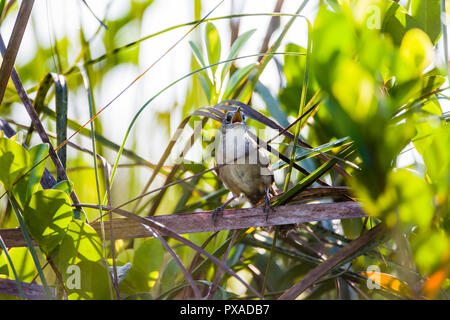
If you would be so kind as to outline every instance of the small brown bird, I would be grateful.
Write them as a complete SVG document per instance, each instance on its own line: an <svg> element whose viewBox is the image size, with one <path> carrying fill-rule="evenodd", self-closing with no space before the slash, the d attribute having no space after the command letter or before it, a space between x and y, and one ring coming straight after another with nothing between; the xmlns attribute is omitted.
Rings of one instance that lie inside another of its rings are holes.
<svg viewBox="0 0 450 320"><path fill-rule="evenodd" d="M216 166L226 164L217 169L218 176L225 185L232 193L234 196L221 206L216 209L213 214L213 221L215 221L218 214L223 212L224 209L229 203L243 194L250 202L254 206L260 201L265 198L264 210L266 214L266 220L268 217L269 209L275 210L270 206L270 195L275 195L273 187L274 179L270 164L269 158L264 150L260 148L255 140L248 135L248 128L245 122L246 116L239 108L236 111L228 112L220 128L216 137L216 141L215 158Z"/></svg>

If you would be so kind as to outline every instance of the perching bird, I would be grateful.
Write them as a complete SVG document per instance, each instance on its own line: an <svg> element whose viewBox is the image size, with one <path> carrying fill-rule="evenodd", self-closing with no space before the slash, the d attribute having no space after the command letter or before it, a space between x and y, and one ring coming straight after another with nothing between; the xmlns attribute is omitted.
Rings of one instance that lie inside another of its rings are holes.
<svg viewBox="0 0 450 320"><path fill-rule="evenodd" d="M269 158L264 150L260 148L255 140L248 135L248 128L245 122L246 115L239 108L235 111L227 113L216 137L215 161L217 166L222 165L216 171L220 179L232 193L233 197L224 204L216 209L213 214L213 222L217 217L229 203L243 194L250 202L254 206L260 201L265 198L265 203L264 210L266 214L266 220L268 217L269 209L275 210L270 206L270 194L275 195L272 185L274 181L273 173L271 169Z"/></svg>

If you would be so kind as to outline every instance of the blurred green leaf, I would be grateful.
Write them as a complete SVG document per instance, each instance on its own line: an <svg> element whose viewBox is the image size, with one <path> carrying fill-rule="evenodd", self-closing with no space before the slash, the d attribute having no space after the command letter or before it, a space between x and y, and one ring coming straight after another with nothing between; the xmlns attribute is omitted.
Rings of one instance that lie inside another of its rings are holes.
<svg viewBox="0 0 450 320"><path fill-rule="evenodd" d="M221 49L221 42L219 34L216 28L213 23L208 22L206 25L205 34L205 40L208 56L208 61L210 65L216 63L220 61ZM213 75L214 75L217 68L217 65L211 68Z"/></svg>
<svg viewBox="0 0 450 320"><path fill-rule="evenodd" d="M238 53L243 46L253 34L256 30L257 29L252 29L240 35L233 43L231 47L230 52L226 60L230 60L236 58ZM223 81L226 75L229 71L231 67L232 61L231 61L224 63L221 75L221 81Z"/></svg>
<svg viewBox="0 0 450 320"><path fill-rule="evenodd" d="M405 82L420 77L423 72L432 62L433 46L429 38L426 33L419 29L411 29L405 33L404 37L403 37L397 58L393 71L400 82Z"/></svg>
<svg viewBox="0 0 450 320"><path fill-rule="evenodd" d="M162 273L161 280L161 291L164 292L173 287L176 283L176 279L178 275L181 270L180 268L174 259L171 259L167 264L164 269Z"/></svg>
<svg viewBox="0 0 450 320"><path fill-rule="evenodd" d="M258 82L255 88L255 92L259 94L263 100L266 105L267 109L272 117L283 127L287 127L290 123L287 119L287 114L281 109L279 101L274 97L267 87L266 87L260 82ZM281 94L284 92L283 90Z"/></svg>
<svg viewBox="0 0 450 320"><path fill-rule="evenodd" d="M190 45L194 54L194 55L202 68L203 68L206 66L205 62L203 58L203 56L200 49L193 41L189 41L189 45Z"/></svg>
<svg viewBox="0 0 450 320"><path fill-rule="evenodd" d="M228 82L221 99L224 100L231 98L232 98L232 94L234 94L237 88L244 82L246 78L253 69L255 68L256 64L251 64L238 70L231 76Z"/></svg>
<svg viewBox="0 0 450 320"><path fill-rule="evenodd" d="M416 28L420 27L419 22L413 17L409 15L407 10L395 2L390 2L384 16L381 31L390 36L392 39L395 45L399 46L405 33L412 28Z"/></svg>
<svg viewBox="0 0 450 320"><path fill-rule="evenodd" d="M70 276L76 277L79 273L80 279L79 288L71 285L67 288L69 300L108 300L112 299L111 290L111 285L108 270L101 262L96 262L87 260L83 260L73 265L76 267L73 269L69 269L62 275L66 283L72 283ZM75 272L71 270L77 270Z"/></svg>
<svg viewBox="0 0 450 320"><path fill-rule="evenodd" d="M145 240L133 250L129 249L124 252L118 257L118 261L131 263L131 267L125 279L120 284L121 291L131 294L137 292L149 291L153 287L160 276L161 268L164 261L164 249L161 243L155 238ZM127 257L123 257L126 252Z"/></svg>
<svg viewBox="0 0 450 320"><path fill-rule="evenodd" d="M420 28L428 35L433 43L436 44L437 41L441 32L441 28L440 1L418 0L411 0L411 14L416 20L419 24Z"/></svg>

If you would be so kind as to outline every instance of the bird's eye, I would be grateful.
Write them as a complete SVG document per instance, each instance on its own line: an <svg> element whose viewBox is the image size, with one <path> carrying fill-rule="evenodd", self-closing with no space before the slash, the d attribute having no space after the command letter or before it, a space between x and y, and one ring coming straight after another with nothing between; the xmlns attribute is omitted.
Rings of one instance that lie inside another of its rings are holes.
<svg viewBox="0 0 450 320"><path fill-rule="evenodd" d="M228 112L226 115L226 121L227 123L231 123L232 118L233 116L232 112Z"/></svg>

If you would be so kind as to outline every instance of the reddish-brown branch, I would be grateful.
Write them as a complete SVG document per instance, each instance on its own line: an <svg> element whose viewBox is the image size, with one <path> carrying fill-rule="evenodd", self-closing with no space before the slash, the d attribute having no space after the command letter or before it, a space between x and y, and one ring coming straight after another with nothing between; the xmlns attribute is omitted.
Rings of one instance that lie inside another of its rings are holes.
<svg viewBox="0 0 450 320"><path fill-rule="evenodd" d="M294 224L307 222L340 219L357 218L366 216L358 202L349 201L348 202L310 204L303 204L289 205L277 207L276 212L270 214L267 222L265 219L265 214L262 207L242 209L235 209L225 210L222 216L218 218L215 224L212 222L211 211L190 213L155 216L150 219L165 226L179 234L225 230L231 230L254 227L266 227L279 225ZM126 239L148 237L152 237L152 234L137 219L123 218L112 220L112 226L115 239ZM17 247L26 245L19 229L0 229L0 234L8 247ZM91 226L100 233L100 222L95 222ZM110 222L105 220L105 228L109 228ZM96 205L80 205L87 207L96 207ZM104 206L104 210L112 209ZM110 233L106 233L107 240Z"/></svg>
<svg viewBox="0 0 450 320"><path fill-rule="evenodd" d="M23 289L24 297L31 300L44 300L49 299L45 292L42 286L37 284L32 283L28 283L22 282L21 284ZM20 296L16 281L8 279L0 279L0 293L7 295L15 296L19 297ZM53 288L51 289L53 296L55 293Z"/></svg>

